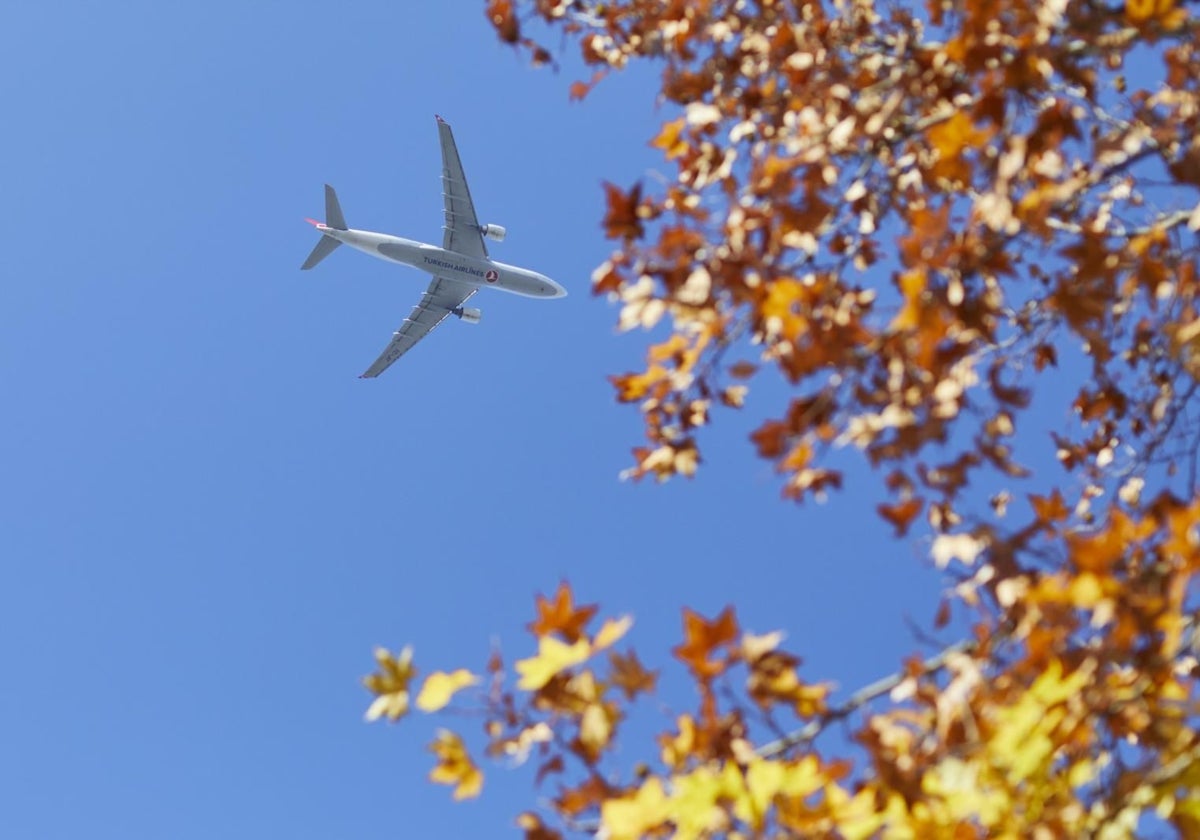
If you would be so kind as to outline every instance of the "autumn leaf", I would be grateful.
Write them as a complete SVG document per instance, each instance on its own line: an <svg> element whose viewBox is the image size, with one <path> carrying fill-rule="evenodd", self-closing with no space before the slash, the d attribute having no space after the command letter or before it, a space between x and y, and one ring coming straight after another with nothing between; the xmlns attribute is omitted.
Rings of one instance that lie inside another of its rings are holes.
<svg viewBox="0 0 1200 840"><path fill-rule="evenodd" d="M610 840L635 840L646 835L664 822L668 814L668 800L660 780L652 776L631 797L606 799L601 806L601 821Z"/></svg>
<svg viewBox="0 0 1200 840"><path fill-rule="evenodd" d="M717 675L725 669L725 663L711 658L718 648L728 645L735 641L738 635L738 628L732 607L727 607L711 623L690 609L684 608L684 624L685 642L673 649L672 653L700 678L707 679Z"/></svg>
<svg viewBox="0 0 1200 840"><path fill-rule="evenodd" d="M520 39L520 28L510 0L490 0L487 7L487 15L489 19L496 28L502 40L511 44L517 43Z"/></svg>
<svg viewBox="0 0 1200 840"><path fill-rule="evenodd" d="M639 206L641 201L642 187L640 183L636 184L628 193L613 184L605 182L604 187L606 194L608 211L602 223L607 236L611 238L637 239L644 235L644 228L639 213Z"/></svg>
<svg viewBox="0 0 1200 840"><path fill-rule="evenodd" d="M435 740L428 747L436 756L438 763L428 776L432 782L454 786L453 799L460 800L477 797L482 789L483 779L482 773L470 758L460 737L456 733L442 729L437 732Z"/></svg>
<svg viewBox="0 0 1200 840"><path fill-rule="evenodd" d="M526 691L535 691L541 688L562 671L588 659L592 652L591 647L586 639L580 639L570 646L551 636L541 636L539 640L539 650L537 656L517 661L515 666L520 676L518 687Z"/></svg>
<svg viewBox="0 0 1200 840"><path fill-rule="evenodd" d="M562 834L556 830L548 828L537 813L529 812L524 812L515 819L517 824L525 833L526 840L561 840Z"/></svg>
<svg viewBox="0 0 1200 840"><path fill-rule="evenodd" d="M1031 494L1029 500L1039 523L1049 525L1065 520L1069 513L1064 503L1060 492L1056 488L1049 498Z"/></svg>
<svg viewBox="0 0 1200 840"><path fill-rule="evenodd" d="M659 135L652 141L651 145L664 151L665 155L668 160L677 158L685 153L689 147L686 141L681 137L685 126L685 120L681 118L676 120L665 123Z"/></svg>
<svg viewBox="0 0 1200 840"><path fill-rule="evenodd" d="M624 616L618 619L609 619L604 622L592 643L592 651L599 651L610 647L622 638L628 631L634 622L631 616Z"/></svg>
<svg viewBox="0 0 1200 840"><path fill-rule="evenodd" d="M481 679L465 669L459 669L451 673L441 672L432 673L425 681L416 701L417 707L425 712L434 712L442 709L449 703L454 694L463 688L477 684Z"/></svg>
<svg viewBox="0 0 1200 840"><path fill-rule="evenodd" d="M366 712L366 720L373 721L385 716L394 722L408 712L410 703L409 684L416 674L416 670L412 664L412 647L405 647L398 656L394 656L384 648L377 647L374 654L379 666L379 671L364 678L363 682L367 689L377 696Z"/></svg>
<svg viewBox="0 0 1200 840"><path fill-rule="evenodd" d="M897 282L902 296L905 302L891 323L890 328L897 331L912 329L920 325L925 305L922 299L926 286L926 275L921 269L907 271L899 275Z"/></svg>
<svg viewBox="0 0 1200 840"><path fill-rule="evenodd" d="M594 702L586 705L580 718L579 731L579 741L586 754L594 761L608 745L613 732L613 717L610 711L603 703Z"/></svg>
<svg viewBox="0 0 1200 840"><path fill-rule="evenodd" d="M972 169L964 159L964 153L969 150L981 150L991 135L991 128L982 129L977 126L969 115L961 110L957 110L946 120L938 123L928 130L928 138L931 145L938 153L938 159L930 173L937 178L943 178L953 182L964 183L970 181Z"/></svg>
<svg viewBox="0 0 1200 840"><path fill-rule="evenodd" d="M573 643L584 637L584 632L587 624L595 614L598 608L594 605L575 606L573 593L566 582L561 582L552 601L539 594L536 599L537 619L528 627L533 634L540 637L556 633L560 635L567 641Z"/></svg>
<svg viewBox="0 0 1200 840"><path fill-rule="evenodd" d="M656 686L657 674L644 668L635 652L630 652L627 656L614 651L609 654L612 669L611 676L612 683L622 691L628 700L632 700L637 694L645 692L653 692Z"/></svg>
<svg viewBox="0 0 1200 840"><path fill-rule="evenodd" d="M893 526L897 537L902 537L906 535L913 521L923 508L923 503L921 499L915 497L893 505L880 504L877 508L878 513Z"/></svg>
<svg viewBox="0 0 1200 840"><path fill-rule="evenodd" d="M1187 18L1186 10L1176 8L1176 0L1125 0L1125 11L1127 19L1135 25L1141 25L1154 21L1158 22L1163 28L1169 31L1179 28Z"/></svg>

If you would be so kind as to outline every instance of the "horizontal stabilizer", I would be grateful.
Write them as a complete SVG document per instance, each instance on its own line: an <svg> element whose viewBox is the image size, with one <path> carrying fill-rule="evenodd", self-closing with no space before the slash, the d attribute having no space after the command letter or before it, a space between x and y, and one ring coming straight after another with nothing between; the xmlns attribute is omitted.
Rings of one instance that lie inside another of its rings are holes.
<svg viewBox="0 0 1200 840"><path fill-rule="evenodd" d="M334 190L330 185L326 184L325 187L326 211L326 225L337 230L346 230L347 226L336 194Z"/></svg>
<svg viewBox="0 0 1200 840"><path fill-rule="evenodd" d="M303 270L311 269L336 249L342 243L338 240L323 235L314 248L301 268Z"/></svg>

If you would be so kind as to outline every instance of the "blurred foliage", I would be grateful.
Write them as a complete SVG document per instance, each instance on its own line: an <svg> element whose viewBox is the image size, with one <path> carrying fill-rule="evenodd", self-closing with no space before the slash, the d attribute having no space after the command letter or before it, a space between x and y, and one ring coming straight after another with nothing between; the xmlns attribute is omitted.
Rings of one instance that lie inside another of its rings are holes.
<svg viewBox="0 0 1200 840"><path fill-rule="evenodd" d="M1200 738L1197 734L1196 573L1200 568L1196 396L1200 372L1197 254L1200 208L1200 57L1195 2L981 0L903 4L766 0L489 0L485 10L499 37L540 65L577 46L592 75L568 88L574 100L634 61L661 67L660 99L674 106L651 143L671 174L661 187L607 185L601 214L615 252L593 275L594 291L616 302L622 329L665 327L666 339L648 347L645 368L612 378L617 397L645 417L645 443L634 450L630 477L693 476L701 465L700 436L719 406L740 410L762 377L779 377L789 397L751 437L758 454L776 465L786 497L800 502L843 485L832 455L859 452L880 474L881 515L902 539L919 525L950 585L935 627L957 612L970 636L834 703L828 684L802 677L780 634L746 634L731 608L711 619L685 610L682 642L671 653L699 690L697 708L674 719L652 744L617 744L632 707L656 689L656 676L624 642L631 619L597 620L597 607L578 605L568 584L537 603L533 653L509 669L495 653L480 676L462 670L429 676L415 703L426 712L468 708L483 714L488 758L537 762L537 786L554 790L516 818L531 839L595 832L614 840L643 836L1128 837L1153 827L1200 837ZM1035 401L1076 419L1048 442L1059 463L1032 476L1012 442ZM438 762L430 777L463 798L479 794L483 777L457 734L443 730L432 747ZM380 653L369 718L407 713L412 655ZM835 721L851 726L853 749L830 756L816 740ZM983 481L1036 481L1024 503L1007 491L979 499Z"/></svg>

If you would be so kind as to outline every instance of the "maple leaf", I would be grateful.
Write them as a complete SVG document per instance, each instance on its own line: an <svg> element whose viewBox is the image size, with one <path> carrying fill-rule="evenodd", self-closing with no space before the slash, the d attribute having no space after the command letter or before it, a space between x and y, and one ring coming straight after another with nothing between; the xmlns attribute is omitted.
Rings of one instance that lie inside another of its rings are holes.
<svg viewBox="0 0 1200 840"><path fill-rule="evenodd" d="M685 153L689 147L687 142L681 136L685 123L685 119L681 118L674 121L665 123L659 135L652 141L651 145L664 151L668 160L679 157Z"/></svg>
<svg viewBox="0 0 1200 840"><path fill-rule="evenodd" d="M559 586L552 602L539 594L536 599L537 619L527 627L534 635L540 637L555 633L559 634L567 641L573 643L584 637L585 627L597 611L596 605L582 605L576 608L574 604L573 592L564 580Z"/></svg>
<svg viewBox="0 0 1200 840"><path fill-rule="evenodd" d="M591 646L586 639L580 639L570 646L551 636L542 636L539 640L539 650L536 656L517 661L515 666L521 677L518 683L518 688L528 691L535 691L542 688L561 671L587 660L592 652Z"/></svg>
<svg viewBox="0 0 1200 840"><path fill-rule="evenodd" d="M1031 494L1029 500L1039 523L1047 526L1065 520L1069 514L1059 491L1055 489L1049 497L1043 497Z"/></svg>
<svg viewBox="0 0 1200 840"><path fill-rule="evenodd" d="M373 721L385 716L394 722L408 712L410 703L409 684L416 674L416 670L412 664L412 647L405 647L398 656L394 656L384 648L376 647L374 654L379 666L379 671L364 678L363 682L366 688L377 696L366 712L366 720Z"/></svg>
<svg viewBox="0 0 1200 840"><path fill-rule="evenodd" d="M933 126L928 133L928 138L933 148L939 152L939 157L932 169L932 174L950 181L962 183L970 180L971 168L963 158L964 151L982 148L991 135L991 128L981 129L977 127L969 115L959 109L948 119Z"/></svg>
<svg viewBox="0 0 1200 840"><path fill-rule="evenodd" d="M609 182L604 182L603 186L606 192L607 212L602 224L607 236L611 238L637 239L644 235L644 227L642 223L640 206L642 190L642 186L639 182L627 193Z"/></svg>
<svg viewBox="0 0 1200 840"><path fill-rule="evenodd" d="M456 801L479 796L483 782L483 775L467 753L462 740L456 733L441 728L436 734L435 740L429 745L429 750L435 754L438 763L429 775L430 780L436 783L454 785L453 797Z"/></svg>
<svg viewBox="0 0 1200 840"><path fill-rule="evenodd" d="M481 679L465 669L459 669L451 673L441 672L432 673L425 681L416 701L417 707L426 712L433 712L444 708L450 701L454 694L463 688L477 684Z"/></svg>
<svg viewBox="0 0 1200 840"><path fill-rule="evenodd" d="M642 837L665 821L668 815L668 798L658 777L651 777L630 797L605 799L601 806L601 820L610 840L631 840Z"/></svg>
<svg viewBox="0 0 1200 840"><path fill-rule="evenodd" d="M559 811L568 818L573 818L598 805L609 798L613 792L600 776L592 775L576 787L564 789L556 799L555 804Z"/></svg>
<svg viewBox="0 0 1200 840"><path fill-rule="evenodd" d="M632 700L638 693L654 691L656 686L657 673L645 669L640 662L635 652L630 652L627 656L614 651L609 654L612 669L611 678L613 684L620 689L628 700Z"/></svg>
<svg viewBox="0 0 1200 840"><path fill-rule="evenodd" d="M708 679L722 672L726 666L725 662L711 660L711 656L719 647L727 645L735 641L738 635L738 628L732 607L726 607L717 618L710 622L706 621L703 617L689 609L684 609L685 642L673 649L672 653L700 678Z"/></svg>

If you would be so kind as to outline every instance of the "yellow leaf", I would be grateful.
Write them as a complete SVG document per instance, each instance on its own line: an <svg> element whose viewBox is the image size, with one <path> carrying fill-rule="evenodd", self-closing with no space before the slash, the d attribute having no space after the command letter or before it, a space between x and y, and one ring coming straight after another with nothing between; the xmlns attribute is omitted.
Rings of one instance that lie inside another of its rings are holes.
<svg viewBox="0 0 1200 840"><path fill-rule="evenodd" d="M591 756L597 757L608 744L612 734L612 722L607 711L601 703L590 703L585 708L580 720L579 741Z"/></svg>
<svg viewBox="0 0 1200 840"><path fill-rule="evenodd" d="M621 639L627 632L633 624L632 616L625 616L618 619L609 619L602 625L593 642L593 650L598 651L609 647Z"/></svg>
<svg viewBox="0 0 1200 840"><path fill-rule="evenodd" d="M693 840L700 837L714 836L720 827L724 814L718 802L728 796L727 787L739 792L743 786L737 768L731 763L724 767L733 774L719 773L710 767L702 766L685 775L675 777L672 781L673 792L669 800L667 818L674 824L676 840Z"/></svg>
<svg viewBox="0 0 1200 840"><path fill-rule="evenodd" d="M438 731L436 738L429 748L438 759L438 764L429 774L430 781L443 784L454 785L453 799L458 800L477 797L482 787L483 777L481 772L470 758L461 739L456 733L444 729Z"/></svg>
<svg viewBox="0 0 1200 840"><path fill-rule="evenodd" d="M521 677L518 683L518 689L529 691L535 691L543 687L556 675L563 670L586 660L591 654L591 647L586 639L581 639L570 645L550 636L539 637L539 650L536 656L516 662L516 668Z"/></svg>
<svg viewBox="0 0 1200 840"><path fill-rule="evenodd" d="M987 770L980 763L968 762L952 757L948 757L926 772L922 780L922 789L929 796L940 800L955 822L977 820L985 827L997 826L1004 817L1012 812L1012 804L1003 787L987 783L980 775Z"/></svg>
<svg viewBox="0 0 1200 840"><path fill-rule="evenodd" d="M885 817L879 813L875 803L874 791L867 787L863 788L852 798L843 790L835 785L829 785L826 789L826 798L840 834L847 840L865 840L876 832L884 822Z"/></svg>
<svg viewBox="0 0 1200 840"><path fill-rule="evenodd" d="M368 709L366 716L367 721L373 721L385 716L393 722L408 712L410 703L409 684L417 672L412 663L412 647L405 647L398 656L394 656L384 648L377 647L374 654L379 666L379 671L364 678L363 682L366 688L377 696Z"/></svg>
<svg viewBox="0 0 1200 840"><path fill-rule="evenodd" d="M445 707L455 693L465 687L477 684L481 680L476 676L463 668L450 673L442 672L435 672L427 678L416 700L417 707L426 712L435 712Z"/></svg>
<svg viewBox="0 0 1200 840"><path fill-rule="evenodd" d="M745 774L744 790L740 796L735 796L735 815L758 830L762 828L764 818L777 795L782 795L796 799L803 799L822 788L828 779L821 771L817 757L809 755L797 762L776 761L756 758L749 764Z"/></svg>
<svg viewBox="0 0 1200 840"><path fill-rule="evenodd" d="M674 737L667 735L658 736L661 747L661 759L664 764L674 769L679 769L684 765L695 748L698 741L698 734L694 719L689 714L683 714L678 717L679 734Z"/></svg>
<svg viewBox="0 0 1200 840"><path fill-rule="evenodd" d="M923 307L921 301L921 297L925 290L927 281L924 271L919 269L905 272L899 276L898 283L901 293L905 299L905 303L890 325L891 330L905 330L913 328L920 324Z"/></svg>
<svg viewBox="0 0 1200 840"><path fill-rule="evenodd" d="M646 835L648 831L661 825L667 817L668 803L661 781L656 777L650 777L632 797L605 800L601 806L601 820L610 840L632 840Z"/></svg>
<svg viewBox="0 0 1200 840"><path fill-rule="evenodd" d="M1142 24L1154 19L1162 21L1172 17L1171 13L1175 4L1174 0L1126 0L1125 7L1126 16L1133 24Z"/></svg>
<svg viewBox="0 0 1200 840"><path fill-rule="evenodd" d="M681 118L674 121L665 123L659 135L652 141L651 145L664 151L668 160L681 156L688 150L688 143L680 137L686 121Z"/></svg>

